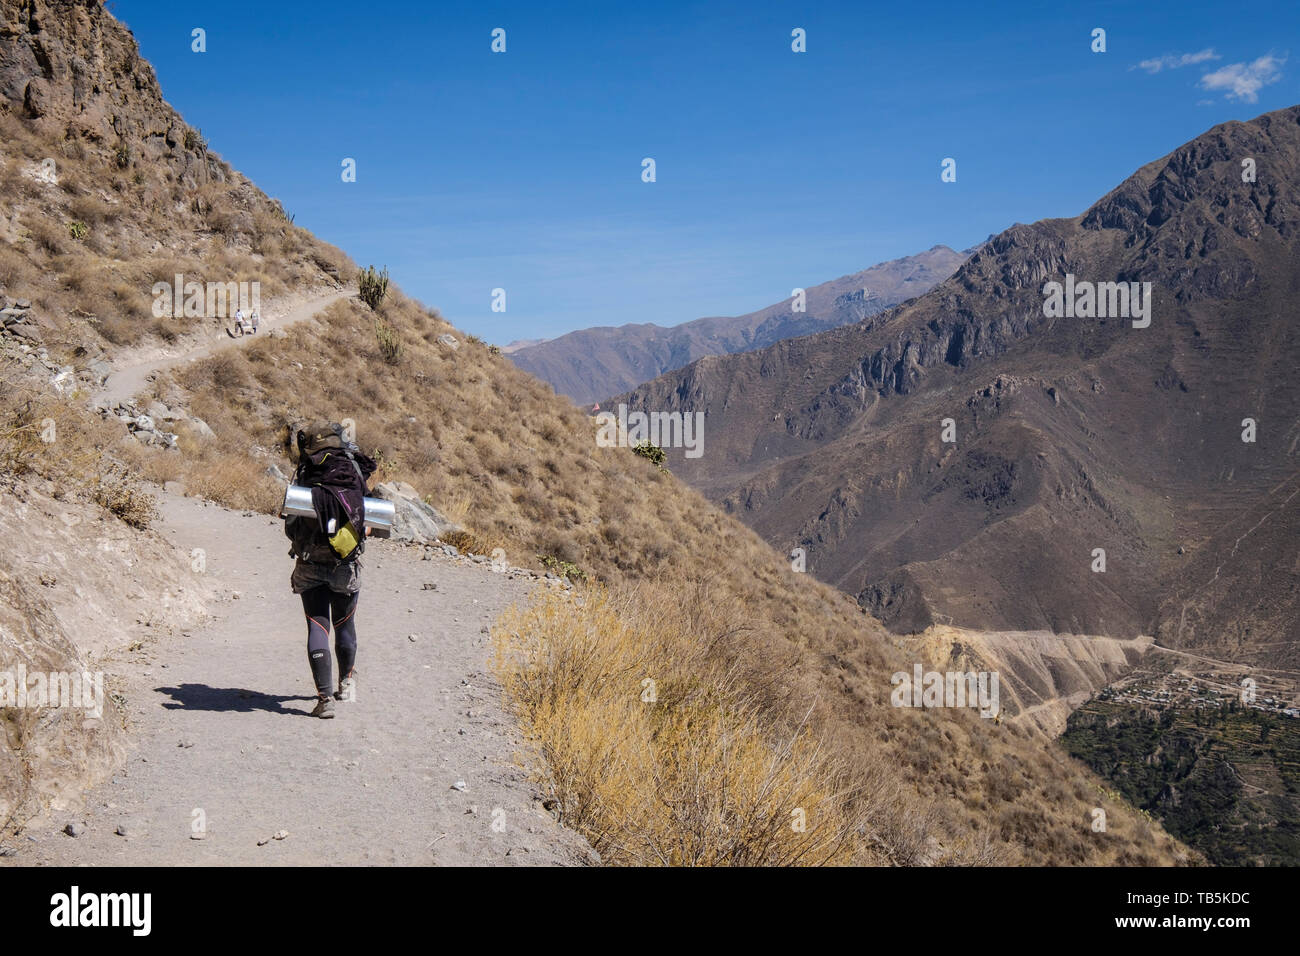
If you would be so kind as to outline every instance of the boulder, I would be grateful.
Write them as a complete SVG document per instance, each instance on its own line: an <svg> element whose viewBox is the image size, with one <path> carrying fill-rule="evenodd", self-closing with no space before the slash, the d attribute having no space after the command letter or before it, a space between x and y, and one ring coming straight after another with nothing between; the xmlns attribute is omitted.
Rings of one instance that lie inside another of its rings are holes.
<svg viewBox="0 0 1300 956"><path fill-rule="evenodd" d="M112 366L106 361L102 359L94 359L86 365L86 372L89 378L94 382L96 386L103 386L107 380L112 371Z"/></svg>
<svg viewBox="0 0 1300 956"><path fill-rule="evenodd" d="M421 499L417 491L405 482L394 481L381 483L375 487L372 495L393 502L395 509L394 528L391 536L393 540L420 543L431 543L445 534L462 529L431 505Z"/></svg>
<svg viewBox="0 0 1300 956"><path fill-rule="evenodd" d="M178 436L175 434L157 430L137 430L132 433L135 438L143 444L150 446L160 447L168 449L176 449Z"/></svg>
<svg viewBox="0 0 1300 956"><path fill-rule="evenodd" d="M459 342L455 337L448 333L443 333L437 337L437 342L449 347L454 351L459 348Z"/></svg>
<svg viewBox="0 0 1300 956"><path fill-rule="evenodd" d="M147 415L156 421L171 422L187 420L188 416L183 410L171 408L159 401L155 400L150 403L146 410Z"/></svg>
<svg viewBox="0 0 1300 956"><path fill-rule="evenodd" d="M216 435L210 427L204 420L192 416L188 421L189 426L202 438L207 439L215 439Z"/></svg>
<svg viewBox="0 0 1300 956"><path fill-rule="evenodd" d="M24 94L24 107L29 118L40 118L48 114L51 104L51 96L49 86L43 78L35 77L28 82Z"/></svg>
<svg viewBox="0 0 1300 956"><path fill-rule="evenodd" d="M58 369L50 380L50 385L60 394L72 391L76 386L76 382L74 370L71 366L63 366Z"/></svg>

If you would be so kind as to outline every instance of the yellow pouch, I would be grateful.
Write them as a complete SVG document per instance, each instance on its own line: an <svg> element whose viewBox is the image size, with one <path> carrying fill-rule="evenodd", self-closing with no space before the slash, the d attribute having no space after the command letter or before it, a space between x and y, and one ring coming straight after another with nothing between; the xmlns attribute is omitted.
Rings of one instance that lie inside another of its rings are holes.
<svg viewBox="0 0 1300 956"><path fill-rule="evenodd" d="M359 542L359 538L352 523L348 521L335 534L329 537L330 544L335 553L342 559L348 558L356 548Z"/></svg>

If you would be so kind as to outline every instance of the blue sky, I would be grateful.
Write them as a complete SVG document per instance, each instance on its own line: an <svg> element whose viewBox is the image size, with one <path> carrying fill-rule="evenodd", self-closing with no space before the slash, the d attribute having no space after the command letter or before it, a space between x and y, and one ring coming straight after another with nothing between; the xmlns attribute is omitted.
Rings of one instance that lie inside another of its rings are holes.
<svg viewBox="0 0 1300 956"><path fill-rule="evenodd" d="M1293 2L1001 3L622 3L262 2L189 3L172 0L111 0L108 7L133 30L171 102L220 154L296 215L296 221L366 264L386 265L401 288L488 341L551 337L576 328L746 313L811 285L940 243L964 249L1018 221L1076 215L1137 168L1213 126L1300 102L1300 4ZM940 182L940 163L957 160L957 182ZM357 182L341 181L343 158L357 160ZM207 53L191 51L193 28L206 30ZM491 52L491 31L506 30L506 53ZM794 28L806 30L807 53L791 51ZM506 312L492 312L492 289L506 289ZM1106 29L1106 53L1093 53L1091 32ZM642 182L644 157L655 159L657 182Z"/></svg>

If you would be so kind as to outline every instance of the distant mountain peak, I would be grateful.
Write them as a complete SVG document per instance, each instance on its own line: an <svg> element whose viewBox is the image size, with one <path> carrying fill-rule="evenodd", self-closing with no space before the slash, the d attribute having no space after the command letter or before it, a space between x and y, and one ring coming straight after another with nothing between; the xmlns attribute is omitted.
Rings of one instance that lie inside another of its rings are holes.
<svg viewBox="0 0 1300 956"><path fill-rule="evenodd" d="M856 322L931 289L952 274L966 256L940 243L921 253L886 262L805 289L805 312L794 312L788 299L746 315L704 318L669 327L649 323L584 329L541 343L504 349L521 368L551 383L558 393L568 395L580 404L609 397L708 355L737 353L763 347L783 339L800 336Z"/></svg>

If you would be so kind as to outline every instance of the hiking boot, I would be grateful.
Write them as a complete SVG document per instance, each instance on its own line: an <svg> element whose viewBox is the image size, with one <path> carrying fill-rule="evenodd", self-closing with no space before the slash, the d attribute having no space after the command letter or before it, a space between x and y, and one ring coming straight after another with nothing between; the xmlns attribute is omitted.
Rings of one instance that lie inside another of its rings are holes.
<svg viewBox="0 0 1300 956"><path fill-rule="evenodd" d="M356 701L356 682L355 671L348 676L341 679L339 683L339 689L334 695L337 700L351 703Z"/></svg>
<svg viewBox="0 0 1300 956"><path fill-rule="evenodd" d="M314 710L312 711L311 716L323 719L331 719L335 717L334 708L334 702L327 696L318 698L318 702Z"/></svg>

